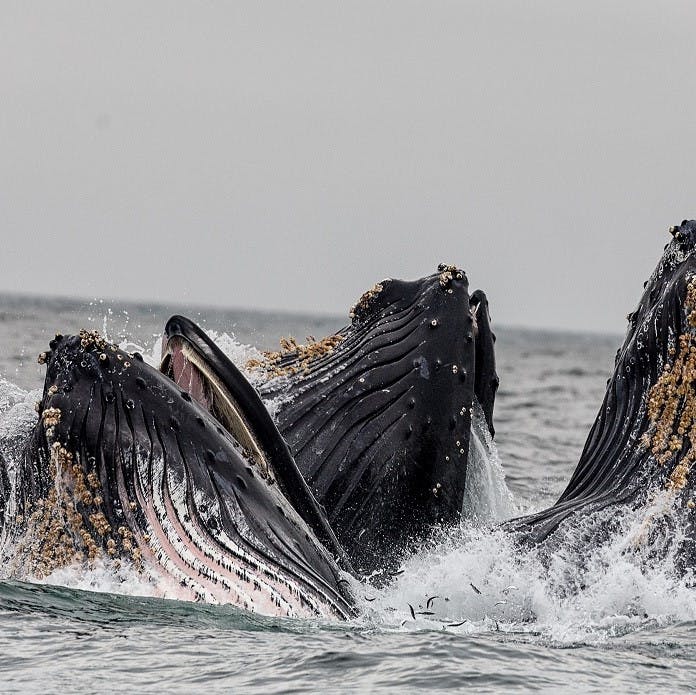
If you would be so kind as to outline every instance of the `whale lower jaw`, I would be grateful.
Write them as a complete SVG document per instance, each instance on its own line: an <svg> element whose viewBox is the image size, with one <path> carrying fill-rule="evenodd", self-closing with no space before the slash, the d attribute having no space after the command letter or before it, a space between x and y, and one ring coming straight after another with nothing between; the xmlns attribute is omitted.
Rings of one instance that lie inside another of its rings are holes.
<svg viewBox="0 0 696 695"><path fill-rule="evenodd" d="M221 500L203 500L195 489L189 489L186 481L165 480L166 470L163 461L149 462L142 460L138 466L138 480L153 492L152 496L140 495L138 500L147 525L134 537L149 572L165 585L172 584L179 598L217 604L230 604L268 616L336 619L348 617L319 587L297 580L250 547L237 542L221 530L216 530L213 536L202 517L194 512L187 500L198 495L196 506L206 508L210 514L214 504L221 505ZM212 515L217 516L224 513L218 508Z"/></svg>

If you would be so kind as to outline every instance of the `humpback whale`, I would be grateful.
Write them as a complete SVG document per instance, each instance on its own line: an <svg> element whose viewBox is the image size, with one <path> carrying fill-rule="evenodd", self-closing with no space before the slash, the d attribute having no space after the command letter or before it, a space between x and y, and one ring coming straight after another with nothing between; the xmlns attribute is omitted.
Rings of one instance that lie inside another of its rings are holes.
<svg viewBox="0 0 696 695"><path fill-rule="evenodd" d="M290 456L285 456L278 434L270 426L261 434L243 428L257 402L241 402L236 426L226 429L184 389L134 354L122 351L96 333L84 331L78 336L57 336L39 359L47 364L43 397L38 406L39 418L14 475L14 485L7 485L4 468L0 483L4 508L3 548L12 547L12 558L4 558L18 576L47 576L56 569L76 563L92 564L102 559L125 563L167 587L170 595L180 598L232 604L267 615L342 618L352 615L352 598L339 566L341 550Z"/></svg>
<svg viewBox="0 0 696 695"><path fill-rule="evenodd" d="M604 399L571 479L556 503L543 511L508 522L506 527L519 532L526 541L537 544L562 542L579 521L585 522L595 539L622 508L656 507L646 515L645 536L672 528L676 518L687 532L677 536L665 532L668 545L674 540L680 544L675 554L683 566L692 566L695 559L696 482L693 470L696 459L696 221L685 221L669 230L674 237L665 247L660 261L647 282L637 308L628 315L628 327L624 342L617 352L613 376L609 379ZM586 523L594 517L597 524Z"/></svg>
<svg viewBox="0 0 696 695"><path fill-rule="evenodd" d="M258 391L200 328L182 316L173 316L166 325L159 371L92 332L56 337L39 359L48 366L38 422L14 469L0 460L0 517L4 562L21 575L46 576L61 566L104 559L127 564L169 586L176 597L228 603L265 614L348 618L355 609L345 572L364 574L391 567L410 544L422 541L433 527L454 524L462 517L472 410L479 403L491 434L497 385L494 345L486 294L470 291L464 271L444 264L434 274L415 281L385 280L364 294L351 311L351 323L332 336L302 345L287 339L281 349L247 365L255 374ZM645 534L662 533L686 570L695 560L696 487L692 470L696 461L696 220L678 224L633 313L599 412L573 475L558 501L546 510L505 522L504 527L527 543L554 550L582 526L584 542L599 543L623 509L645 509ZM275 422L258 394L276 402ZM680 521L687 533L668 533Z"/></svg>
<svg viewBox="0 0 696 695"><path fill-rule="evenodd" d="M285 340L285 349L247 365L261 377L260 394L279 403L276 411L277 425L301 472L324 509L333 530L360 574L391 568L407 546L421 541L434 526L452 524L461 518L474 401L479 401L492 435L492 414L498 379L495 370L494 341L485 294L479 290L469 295L467 277L460 268L442 264L437 273L415 281L384 280L363 295L350 312L351 323L334 335L304 346ZM166 344L181 349L206 386L201 400L225 423L226 401L245 401L249 385L204 332L187 319L175 315L165 327ZM174 371L166 356L162 368L181 385L188 381L190 369Z"/></svg>

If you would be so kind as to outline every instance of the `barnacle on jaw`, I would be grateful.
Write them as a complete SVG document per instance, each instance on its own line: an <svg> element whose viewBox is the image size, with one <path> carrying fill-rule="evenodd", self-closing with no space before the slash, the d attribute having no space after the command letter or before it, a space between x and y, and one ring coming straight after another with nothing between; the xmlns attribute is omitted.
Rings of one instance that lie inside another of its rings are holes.
<svg viewBox="0 0 696 695"><path fill-rule="evenodd" d="M442 263L438 265L439 279L439 283L441 287L446 288L451 282L454 278L455 274L459 272L456 266L449 264Z"/></svg>
<svg viewBox="0 0 696 695"><path fill-rule="evenodd" d="M666 484L668 490L678 492L687 485L689 474L696 458L696 335L687 331L679 336L676 346L669 350L672 362L667 364L648 394L648 410L649 426L641 441L644 447L649 448L659 465L664 466L677 454L682 452L668 478ZM684 304L688 326L696 328L696 276L691 276L688 281Z"/></svg>
<svg viewBox="0 0 696 695"><path fill-rule="evenodd" d="M384 289L384 280L383 282L375 284L372 288L363 293L363 294L349 312L349 316L352 320L362 316L369 310L370 306L375 299Z"/></svg>
<svg viewBox="0 0 696 695"><path fill-rule="evenodd" d="M46 408L42 413L41 417L43 424L44 428L54 427L60 423L61 415L61 410L57 408Z"/></svg>
<svg viewBox="0 0 696 695"><path fill-rule="evenodd" d="M91 471L93 472L88 473L87 477L87 481L89 485L93 490L98 490L101 486L99 480L95 472Z"/></svg>
<svg viewBox="0 0 696 695"><path fill-rule="evenodd" d="M110 347L109 343L96 331L89 331L85 329L82 329L79 334L81 341L81 345L84 349L93 346L102 351Z"/></svg>
<svg viewBox="0 0 696 695"><path fill-rule="evenodd" d="M46 495L35 502L17 522L26 526L23 537L19 540L15 561L27 572L42 579L56 569L73 563L82 546L78 540L86 532L82 525L82 516L76 509L75 503L68 493L65 481L73 461L73 454L65 449L60 443L56 442L51 446L48 467L48 472L54 484L50 486Z"/></svg>
<svg viewBox="0 0 696 695"><path fill-rule="evenodd" d="M298 344L294 338L281 338L280 343L281 351L268 351L263 353L265 359L261 360L255 359L248 360L245 365L248 370L257 369L265 371L268 378L293 375L302 372L307 372L312 361L331 353L338 344L343 340L343 335L333 334L318 341L308 338L307 344ZM285 365L280 363L290 359L289 364Z"/></svg>
<svg viewBox="0 0 696 695"><path fill-rule="evenodd" d="M687 286L687 293L685 301L685 306L690 310L687 316L687 320L690 326L696 327L696 277L692 277Z"/></svg>
<svg viewBox="0 0 696 695"><path fill-rule="evenodd" d="M92 493L101 487L94 470L86 474L76 456L59 442L55 442L50 446L47 470L49 483L47 492L15 519L23 534L18 541L13 562L20 573L39 578L43 578L60 568L87 561L90 566L105 554L110 557L129 552L136 570L141 570L141 559L133 545L132 532L119 530L118 536L112 536L112 528L100 506L102 502L101 496Z"/></svg>

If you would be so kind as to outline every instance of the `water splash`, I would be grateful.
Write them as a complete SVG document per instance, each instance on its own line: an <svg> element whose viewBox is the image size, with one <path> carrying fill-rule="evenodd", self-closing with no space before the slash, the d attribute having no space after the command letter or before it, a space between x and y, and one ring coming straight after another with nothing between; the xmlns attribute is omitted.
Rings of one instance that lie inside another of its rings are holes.
<svg viewBox="0 0 696 695"><path fill-rule="evenodd" d="M497 528L475 528L471 523L441 535L404 562L401 574L385 590L367 586L362 589L364 614L376 625L391 630L447 630L465 634L497 631L533 636L547 643L562 645L599 642L651 625L696 619L696 596L693 573L678 570L677 549L682 529L672 525L669 537L656 533L648 540L643 528L654 512L653 506L636 510L605 510L564 531L562 536L534 549L519 543L515 535ZM587 538L596 538L610 523L614 530L603 543L587 545Z"/></svg>
<svg viewBox="0 0 696 695"><path fill-rule="evenodd" d="M506 483L504 470L495 444L488 429L483 411L477 399L474 399L467 469L466 483L463 506L464 513L476 526L485 525L510 518L519 512L514 503L513 497Z"/></svg>
<svg viewBox="0 0 696 695"><path fill-rule="evenodd" d="M64 586L73 589L98 593L111 593L131 596L167 598L166 592L148 577L141 574L128 562L115 563L107 559L97 561L88 569L81 565L59 568L43 579L32 579L35 584Z"/></svg>

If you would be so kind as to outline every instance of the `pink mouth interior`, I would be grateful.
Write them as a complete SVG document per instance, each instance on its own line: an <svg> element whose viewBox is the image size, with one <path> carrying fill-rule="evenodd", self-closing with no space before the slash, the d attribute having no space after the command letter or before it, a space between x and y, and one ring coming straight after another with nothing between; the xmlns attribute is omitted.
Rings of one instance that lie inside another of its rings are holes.
<svg viewBox="0 0 696 695"><path fill-rule="evenodd" d="M203 407L210 412L212 408L212 395L201 372L187 359L182 350L180 340L175 339L163 344L163 356L169 354L168 375L182 390L186 391Z"/></svg>

